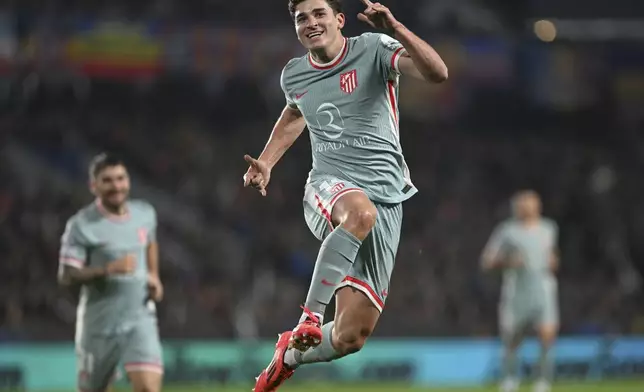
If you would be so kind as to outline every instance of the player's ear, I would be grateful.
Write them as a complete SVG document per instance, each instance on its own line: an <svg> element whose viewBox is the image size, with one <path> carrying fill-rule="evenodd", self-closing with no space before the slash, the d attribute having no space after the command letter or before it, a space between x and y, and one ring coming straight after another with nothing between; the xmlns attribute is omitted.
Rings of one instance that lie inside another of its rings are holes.
<svg viewBox="0 0 644 392"><path fill-rule="evenodd" d="M96 196L97 196L96 191L96 184L95 180L90 180L88 184L89 189L92 194Z"/></svg>
<svg viewBox="0 0 644 392"><path fill-rule="evenodd" d="M342 13L338 13L337 12L336 17L338 24L339 29L341 29L345 26L346 18L344 14Z"/></svg>

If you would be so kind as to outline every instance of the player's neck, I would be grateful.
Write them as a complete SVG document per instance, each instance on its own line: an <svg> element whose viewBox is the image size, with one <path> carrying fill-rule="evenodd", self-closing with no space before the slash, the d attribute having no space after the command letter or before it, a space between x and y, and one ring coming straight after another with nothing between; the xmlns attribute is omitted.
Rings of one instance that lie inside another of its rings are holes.
<svg viewBox="0 0 644 392"><path fill-rule="evenodd" d="M522 225L526 227L530 227L534 226L538 224L540 220L540 218L539 216L536 216L532 217L527 217L523 219L520 220Z"/></svg>
<svg viewBox="0 0 644 392"><path fill-rule="evenodd" d="M126 203L123 203L119 205L112 205L105 203L99 199L97 202L100 208L105 212L110 215L117 217L122 217L128 215L128 211Z"/></svg>
<svg viewBox="0 0 644 392"><path fill-rule="evenodd" d="M322 64L326 64L331 62L339 56L344 46L345 42L345 39L341 34L333 43L326 47L318 49L310 50L310 54L313 60L318 63Z"/></svg>

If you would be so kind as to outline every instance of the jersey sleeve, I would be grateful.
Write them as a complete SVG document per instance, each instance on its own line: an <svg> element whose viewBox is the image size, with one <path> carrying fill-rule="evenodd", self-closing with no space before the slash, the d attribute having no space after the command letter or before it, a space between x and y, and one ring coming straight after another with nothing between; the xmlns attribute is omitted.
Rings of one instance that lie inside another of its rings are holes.
<svg viewBox="0 0 644 392"><path fill-rule="evenodd" d="M559 234L559 228L557 223L553 221L551 223L551 247L553 251L557 249L558 248Z"/></svg>
<svg viewBox="0 0 644 392"><path fill-rule="evenodd" d="M492 233L486 245L484 250L484 254L491 255L496 258L503 252L504 247L506 238L506 234L507 230L505 225L501 224L496 227Z"/></svg>
<svg viewBox="0 0 644 392"><path fill-rule="evenodd" d="M148 232L148 243L152 243L157 241L157 215L156 210L154 207L150 206L151 216L151 221L150 228Z"/></svg>
<svg viewBox="0 0 644 392"><path fill-rule="evenodd" d="M67 223L64 233L61 239L61 245L59 255L59 262L60 266L67 265L78 268L83 268L87 262L87 247L83 238L78 222L76 218L71 218Z"/></svg>
<svg viewBox="0 0 644 392"><path fill-rule="evenodd" d="M391 77L400 74L399 65L399 61L405 52L403 45L400 42L386 34L374 34L373 38L376 49L377 56L381 64L382 69L384 70L387 77Z"/></svg>
<svg viewBox="0 0 644 392"><path fill-rule="evenodd" d="M286 86L287 78L287 69L290 63L283 69L283 70L280 77L280 82L281 88L285 96L287 106L291 108L297 108L297 106L293 99L290 95L288 91Z"/></svg>

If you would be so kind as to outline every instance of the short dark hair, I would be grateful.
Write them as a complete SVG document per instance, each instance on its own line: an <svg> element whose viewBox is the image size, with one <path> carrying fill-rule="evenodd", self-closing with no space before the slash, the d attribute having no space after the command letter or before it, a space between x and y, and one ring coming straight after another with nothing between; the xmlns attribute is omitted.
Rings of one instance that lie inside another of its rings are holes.
<svg viewBox="0 0 644 392"><path fill-rule="evenodd" d="M124 161L119 157L115 155L107 153L102 153L95 156L91 161L89 168L89 173L90 179L95 180L102 171L109 167L120 166L125 166Z"/></svg>
<svg viewBox="0 0 644 392"><path fill-rule="evenodd" d="M334 14L338 14L343 12L342 9L342 4L341 0L326 0L327 3L334 12ZM291 17L294 18L297 6L307 0L289 0L288 7Z"/></svg>

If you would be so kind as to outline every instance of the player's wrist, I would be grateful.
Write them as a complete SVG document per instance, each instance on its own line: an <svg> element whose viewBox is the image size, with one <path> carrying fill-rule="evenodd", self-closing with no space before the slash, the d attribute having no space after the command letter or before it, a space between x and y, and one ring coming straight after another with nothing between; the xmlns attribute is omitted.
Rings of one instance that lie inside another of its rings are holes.
<svg viewBox="0 0 644 392"><path fill-rule="evenodd" d="M397 34L401 34L407 28L400 22L396 21L392 23L391 22L391 26L389 30L389 32L395 39Z"/></svg>
<svg viewBox="0 0 644 392"><path fill-rule="evenodd" d="M257 160L263 163L268 171L270 173L276 162L275 162L271 159L267 158L263 158L261 157Z"/></svg>

